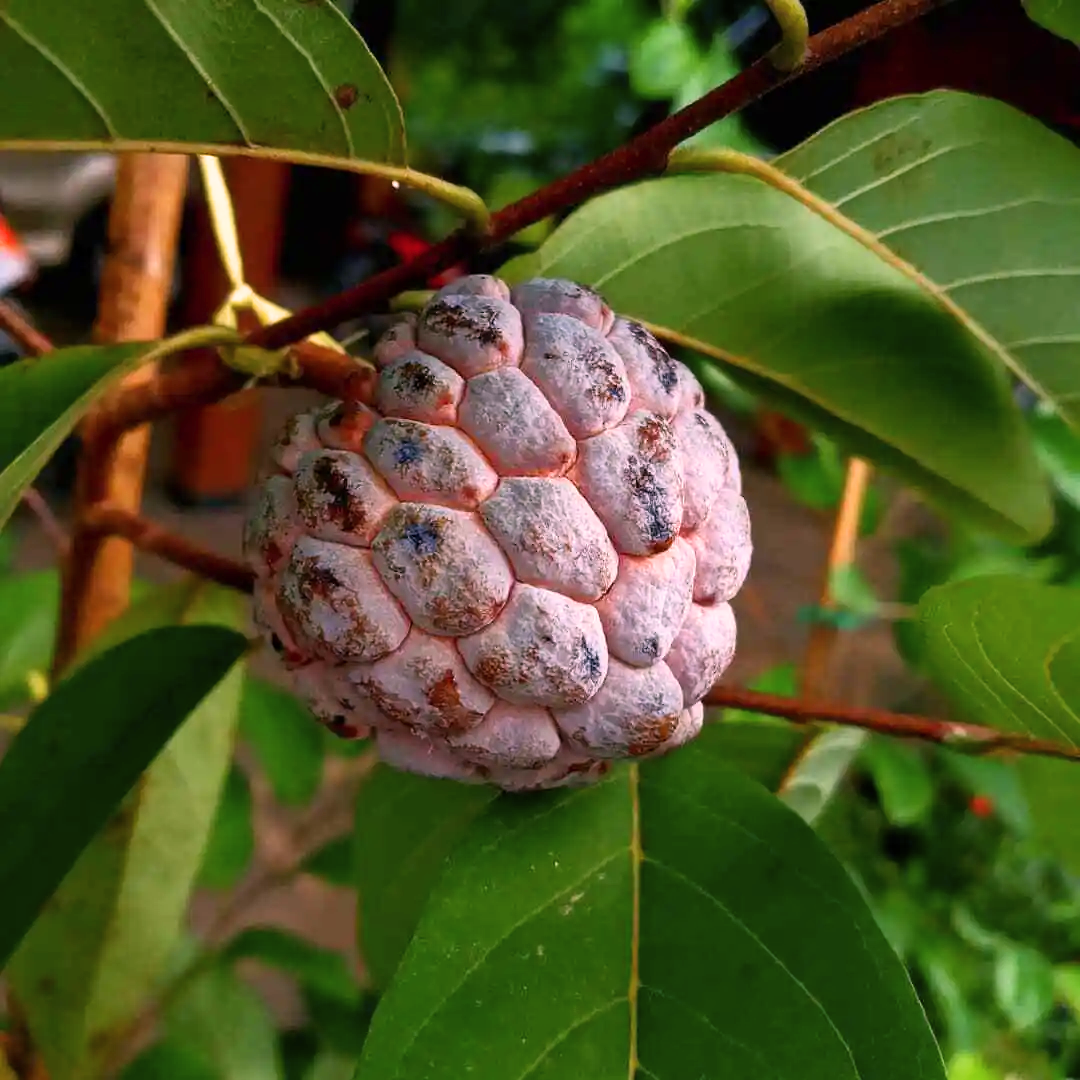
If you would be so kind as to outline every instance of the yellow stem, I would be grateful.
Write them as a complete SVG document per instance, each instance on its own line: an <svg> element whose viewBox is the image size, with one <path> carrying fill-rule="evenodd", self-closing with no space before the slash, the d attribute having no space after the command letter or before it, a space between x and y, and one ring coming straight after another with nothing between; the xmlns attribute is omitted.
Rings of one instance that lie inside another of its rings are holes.
<svg viewBox="0 0 1080 1080"><path fill-rule="evenodd" d="M805 9L799 0L766 0L767 4L780 27L783 35L782 40L769 54L769 60L779 71L790 72L800 65L805 57L809 35L808 21Z"/></svg>

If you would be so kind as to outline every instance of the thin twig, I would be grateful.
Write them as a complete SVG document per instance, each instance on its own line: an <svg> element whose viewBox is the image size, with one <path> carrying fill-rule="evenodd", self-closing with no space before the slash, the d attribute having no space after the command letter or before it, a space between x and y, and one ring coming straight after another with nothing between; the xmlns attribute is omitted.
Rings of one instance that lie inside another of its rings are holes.
<svg viewBox="0 0 1080 1080"><path fill-rule="evenodd" d="M8 302L0 301L0 329L15 341L30 356L40 356L53 351L55 347L49 338L38 330L13 306Z"/></svg>
<svg viewBox="0 0 1080 1080"><path fill-rule="evenodd" d="M740 709L781 718L796 724L827 722L870 730L895 737L912 738L938 743L957 750L979 754L1004 751L1080 762L1080 748L1028 736L998 731L990 728L866 707L851 707L835 703L799 700L718 684L705 697L706 705Z"/></svg>
<svg viewBox="0 0 1080 1080"><path fill-rule="evenodd" d="M852 457L847 464L842 494L836 516L822 584L820 606L826 610L835 610L836 604L832 586L834 575L838 570L855 562L860 523L872 469L866 461ZM821 696L827 685L831 660L838 633L834 625L818 621L811 629L803 661L800 679L800 692L805 698L815 699Z"/></svg>
<svg viewBox="0 0 1080 1080"><path fill-rule="evenodd" d="M178 566L230 588L251 594L255 575L241 563L203 548L141 516L122 507L99 504L87 509L84 515L83 526L87 531L103 536L120 536L132 544L134 548L160 557Z"/></svg>
<svg viewBox="0 0 1080 1080"><path fill-rule="evenodd" d="M37 488L29 487L22 492L21 500L36 517L41 528L61 558L65 557L68 551L70 542L67 532L45 498Z"/></svg>
<svg viewBox="0 0 1080 1080"><path fill-rule="evenodd" d="M779 71L767 57L759 60L728 81L620 147L495 213L483 237L476 237L463 228L415 258L372 277L357 286L254 333L249 342L267 348L278 348L383 306L393 296L443 270L470 253L497 245L526 227L580 203L602 191L663 172L670 151L697 132L748 105L782 84L809 73L939 6L942 0L884 0L810 38L803 62L791 72Z"/></svg>

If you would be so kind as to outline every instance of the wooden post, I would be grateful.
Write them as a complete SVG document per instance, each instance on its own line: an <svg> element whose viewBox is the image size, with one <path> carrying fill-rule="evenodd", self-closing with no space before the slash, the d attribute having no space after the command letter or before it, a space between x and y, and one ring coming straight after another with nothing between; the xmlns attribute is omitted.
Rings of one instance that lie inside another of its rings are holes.
<svg viewBox="0 0 1080 1080"><path fill-rule="evenodd" d="M252 483L253 461L262 425L261 393L255 390L242 393L223 403L180 413L175 419L169 485L177 500L189 504L229 503L241 497ZM223 162L234 206L247 280L256 292L269 296L275 288L283 229L283 218L290 173L286 164L237 157ZM195 208L190 251L185 259L183 311L185 326L206 323L227 296L229 286L219 261L206 206L201 204Z"/></svg>
<svg viewBox="0 0 1080 1080"><path fill-rule="evenodd" d="M108 249L100 290L99 312L93 335L98 342L151 341L164 335L189 163L185 155L127 154L120 156L108 227ZM72 544L64 575L64 599L54 664L57 671L128 606L134 555L130 542L118 537L107 537L81 526L85 511L100 500L136 513L140 508L151 432L148 425L132 431L115 441L104 443L94 435L94 413L83 424L84 443L76 479ZM152 379L157 368L146 364L125 379L128 386Z"/></svg>

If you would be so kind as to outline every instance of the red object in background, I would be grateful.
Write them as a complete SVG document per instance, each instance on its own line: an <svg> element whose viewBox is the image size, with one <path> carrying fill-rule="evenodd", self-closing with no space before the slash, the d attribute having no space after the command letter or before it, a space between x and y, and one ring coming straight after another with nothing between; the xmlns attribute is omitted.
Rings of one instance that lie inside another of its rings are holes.
<svg viewBox="0 0 1080 1080"><path fill-rule="evenodd" d="M23 284L33 276L35 268L23 243L4 217L0 214L0 296Z"/></svg>
<svg viewBox="0 0 1080 1080"><path fill-rule="evenodd" d="M988 818L992 816L994 812L994 804L990 797L983 795L974 795L969 802L969 810L975 816L981 818Z"/></svg>
<svg viewBox="0 0 1080 1080"><path fill-rule="evenodd" d="M433 245L422 238L411 233L401 230L395 230L388 235L387 242L401 262L405 262L423 253ZM431 278L426 283L429 289L437 289L459 277L465 273L465 268L460 265L450 268Z"/></svg>

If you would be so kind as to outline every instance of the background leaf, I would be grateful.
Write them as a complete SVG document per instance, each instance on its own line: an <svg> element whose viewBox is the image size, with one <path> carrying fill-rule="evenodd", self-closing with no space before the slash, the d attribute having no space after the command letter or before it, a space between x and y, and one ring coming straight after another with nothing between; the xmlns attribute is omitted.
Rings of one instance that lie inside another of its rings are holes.
<svg viewBox="0 0 1080 1080"><path fill-rule="evenodd" d="M164 971L181 929L231 752L243 675L243 636L210 624L243 625L242 603L235 594L207 583L185 582L148 597L110 630L113 639L153 621L201 624L153 629L96 657L59 684L41 710L53 704L68 741L96 743L80 773L56 779L66 785L62 796L44 768L35 784L49 783L56 805L51 814L69 813L81 821L116 772L149 766L132 791L78 859L13 958L8 971L53 1080L98 1076L116 1037L137 1014ZM98 667L111 663L110 697L83 683ZM220 659L212 662L202 649L219 648ZM85 733L94 727L103 732L91 741ZM163 741L167 744L150 765L150 758ZM134 735L135 723L147 729ZM194 687L182 693L178 683Z"/></svg>
<svg viewBox="0 0 1080 1080"><path fill-rule="evenodd" d="M1059 36L1080 44L1080 10L1074 0L1024 0L1024 6L1031 18Z"/></svg>
<svg viewBox="0 0 1080 1080"><path fill-rule="evenodd" d="M999 1006L1015 1026L1021 1030L1034 1028L1049 1014L1054 1002L1054 971L1049 961L1035 949L1023 946L1011 946L999 950L994 969L994 989Z"/></svg>
<svg viewBox="0 0 1080 1080"><path fill-rule="evenodd" d="M60 7L29 0L8 0L0 11L0 68L6 75L0 95L0 143L124 144L129 141L214 144L225 154L234 146L305 151L335 158L403 162L404 140L400 108L380 68L346 18L331 4L273 0L156 0L152 6L120 0L78 0ZM15 108L15 96L17 86L29 91Z"/></svg>
<svg viewBox="0 0 1080 1080"><path fill-rule="evenodd" d="M376 1012L358 1074L368 1080L405 1076L439 1080L444 1077L570 1076L619 1077L734 1075L821 1080L944 1077L940 1057L905 973L846 873L801 820L754 782L729 769L711 747L698 741L666 759L619 769L591 789L495 800L453 853L393 983Z"/></svg>
<svg viewBox="0 0 1080 1080"><path fill-rule="evenodd" d="M889 248L927 275L980 324L1008 352L1015 370L1061 408L1070 421L1080 423L1080 306L1076 302L1080 244L1080 150L1036 120L996 100L950 91L890 99L842 118L776 160L775 164L885 242Z"/></svg>
<svg viewBox="0 0 1080 1080"><path fill-rule="evenodd" d="M513 280L533 274L568 277L598 289L618 311L677 332L705 351L716 349L767 392L779 386L784 404L796 397L810 404L823 429L858 454L901 474L940 502L1014 538L1038 538L1050 525L1049 500L1024 423L996 358L925 290L796 200L749 176L715 175L676 176L642 183L598 197L570 216L537 251L516 260L501 271Z"/></svg>
<svg viewBox="0 0 1080 1080"><path fill-rule="evenodd" d="M59 605L60 585L58 571L51 569L0 579L0 703L28 699L26 679L31 671L46 671L50 668Z"/></svg>
<svg viewBox="0 0 1080 1080"><path fill-rule="evenodd" d="M147 351L145 344L102 347L89 346L58 350L42 358L28 358L0 368L0 527L4 524L15 510L21 496L95 399L107 390L113 381L136 364ZM10 116L13 110L0 108L0 115Z"/></svg>
<svg viewBox="0 0 1080 1080"><path fill-rule="evenodd" d="M229 944L223 954L225 960L253 959L283 971L297 979L298 983L324 997L349 1005L358 1003L361 995L357 983L341 952L319 947L305 939L276 927L259 927L244 929Z"/></svg>
<svg viewBox="0 0 1080 1080"><path fill-rule="evenodd" d="M1046 585L1018 577L992 575L947 584L928 590L918 605L925 660L932 676L971 718L982 724L1080 746L1080 645L1075 638L1080 632L1080 589Z"/></svg>
<svg viewBox="0 0 1080 1080"><path fill-rule="evenodd" d="M285 805L303 805L313 797L321 780L323 760L323 730L313 719L310 713L293 694L263 679L249 677L245 683L240 715L240 734L242 739L252 747L277 799Z"/></svg>
<svg viewBox="0 0 1080 1080"><path fill-rule="evenodd" d="M902 827L912 826L924 820L930 811L933 799L933 786L929 770L922 754L914 747L900 740L875 735L868 739L862 751L862 760L873 780L886 817L891 824Z"/></svg>
<svg viewBox="0 0 1080 1080"><path fill-rule="evenodd" d="M193 979L166 1009L165 1028L169 1042L180 1044L211 1068L218 1080L281 1080L283 1072L273 1019L259 994L225 965L216 965Z"/></svg>
<svg viewBox="0 0 1080 1080"><path fill-rule="evenodd" d="M237 884L246 872L254 855L255 843L253 820L252 796L247 776L239 766L234 764L228 769L199 868L198 883L202 888L227 889Z"/></svg>
<svg viewBox="0 0 1080 1080"><path fill-rule="evenodd" d="M866 732L851 728L834 728L815 735L790 767L779 790L782 800L810 825L815 823L836 793L864 745Z"/></svg>
<svg viewBox="0 0 1080 1080"><path fill-rule="evenodd" d="M499 794L492 786L470 786L403 773L378 764L363 784L358 795L354 839L355 883L359 891L358 915L361 950L374 985L382 989L389 984L416 927L430 891L441 876L446 858L480 812Z"/></svg>

